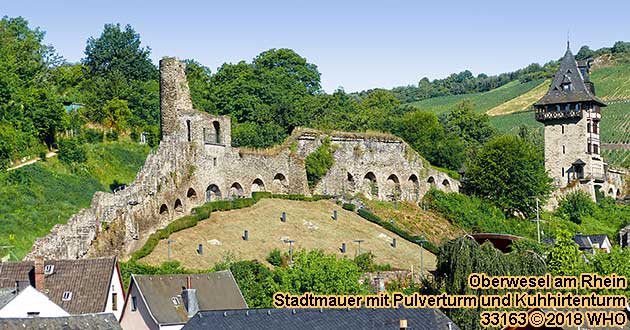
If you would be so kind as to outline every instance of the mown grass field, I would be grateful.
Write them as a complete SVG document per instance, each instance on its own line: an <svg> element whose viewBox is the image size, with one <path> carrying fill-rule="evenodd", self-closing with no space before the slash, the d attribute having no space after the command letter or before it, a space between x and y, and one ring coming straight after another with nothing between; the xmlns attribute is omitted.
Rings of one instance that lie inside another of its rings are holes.
<svg viewBox="0 0 630 330"><path fill-rule="evenodd" d="M13 259L20 259L30 250L35 238L45 236L55 224L64 223L75 213L82 208L89 207L93 194L97 191L110 191L110 186L114 183L128 183L133 181L138 170L142 165L149 151L148 147L126 142L86 145L88 160L85 164L69 166L59 161L56 157L44 162L39 162L0 175L0 246L14 246L11 250ZM5 248L0 254L3 258L8 252Z"/></svg>
<svg viewBox="0 0 630 330"><path fill-rule="evenodd" d="M484 112L528 92L542 83L542 80L529 81L531 82L521 83L517 80L500 87L487 92L437 97L408 104L420 109L438 114L444 112L451 111L456 104L461 101L467 99L471 100L475 105L476 112Z"/></svg>
<svg viewBox="0 0 630 330"><path fill-rule="evenodd" d="M371 251L375 256L376 263L389 264L396 268L417 270L420 263L420 247L413 243L409 242L373 223L360 217L356 213L344 210L339 205L327 200L312 202L271 199L263 199L251 207L236 210L212 213L210 218L197 224L197 226L174 233L168 238L175 241L171 243L171 259L180 261L183 267L194 269L207 269L229 257L239 260L258 260L267 264L266 258L273 249L277 248L284 252L289 250L288 244L282 241L287 238L297 240L293 248L307 250L320 249L329 254L335 254L341 257L340 247L345 241L347 248L346 256L352 258L358 253L358 244L352 241L360 238L366 241L361 244L361 252ZM150 255L139 260L140 262L158 265L167 260L167 241L162 239ZM424 250L425 269L434 269L436 260L434 255ZM198 244L204 244L204 254L199 256L196 251ZM283 211L287 212L287 223L280 222L280 218ZM249 230L249 240L245 242L242 238L244 230ZM334 209L338 211L338 220L334 221L331 217ZM397 238L397 247L393 248L391 244L393 238Z"/></svg>

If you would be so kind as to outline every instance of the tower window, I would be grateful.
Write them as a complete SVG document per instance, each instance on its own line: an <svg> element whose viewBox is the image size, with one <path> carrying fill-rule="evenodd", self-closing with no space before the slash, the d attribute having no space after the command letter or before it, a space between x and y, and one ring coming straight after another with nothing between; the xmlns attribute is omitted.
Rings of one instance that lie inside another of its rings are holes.
<svg viewBox="0 0 630 330"><path fill-rule="evenodd" d="M566 149L564 144L562 147L562 153L565 154L566 153Z"/></svg>
<svg viewBox="0 0 630 330"><path fill-rule="evenodd" d="M562 177L566 176L565 175L565 171L563 166L561 170L562 170Z"/></svg>
<svg viewBox="0 0 630 330"><path fill-rule="evenodd" d="M564 134L565 134L565 130L564 125L561 125L561 133Z"/></svg>
<svg viewBox="0 0 630 330"><path fill-rule="evenodd" d="M587 124L587 133L591 133L591 124L589 121Z"/></svg>
<svg viewBox="0 0 630 330"><path fill-rule="evenodd" d="M593 144L593 153L598 155L599 153L599 146L597 144Z"/></svg>
<svg viewBox="0 0 630 330"><path fill-rule="evenodd" d="M594 122L593 123L593 133L598 134L598 122L596 121Z"/></svg>

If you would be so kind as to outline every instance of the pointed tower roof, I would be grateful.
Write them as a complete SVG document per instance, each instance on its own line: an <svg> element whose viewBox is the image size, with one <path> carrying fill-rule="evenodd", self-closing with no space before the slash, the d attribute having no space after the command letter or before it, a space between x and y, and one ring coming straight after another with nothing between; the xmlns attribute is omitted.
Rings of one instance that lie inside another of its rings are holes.
<svg viewBox="0 0 630 330"><path fill-rule="evenodd" d="M567 50L560 62L560 68L556 73L552 81L549 89L546 95L534 104L540 106L556 104L583 102L593 102L601 106L607 105L595 96L586 85L584 79L575 59L567 42ZM565 89L566 84L570 87Z"/></svg>

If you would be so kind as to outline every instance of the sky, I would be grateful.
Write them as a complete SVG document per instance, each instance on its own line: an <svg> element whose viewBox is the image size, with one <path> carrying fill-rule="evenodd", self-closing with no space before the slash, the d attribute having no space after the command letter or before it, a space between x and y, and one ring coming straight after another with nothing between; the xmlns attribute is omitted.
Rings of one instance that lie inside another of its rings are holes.
<svg viewBox="0 0 630 330"><path fill-rule="evenodd" d="M39 27L46 32L45 43L53 45L60 55L70 62L79 62L84 55L86 40L90 37L99 37L105 23L129 24L140 34L143 45L151 47L154 64L163 56L175 56L181 59L193 59L215 71L224 63L249 62L260 52L273 48L290 48L319 67L324 91L331 92L340 87L348 92L415 84L423 77L435 79L468 69L475 75L481 73L492 74L513 71L534 62L543 63L563 56L568 33L574 53L585 43L592 48L609 47L617 40L630 41L629 1L534 0L518 1L505 0L469 1L440 0L436 1L368 1L341 0L333 1L270 0L190 1L180 0L160 1L110 0L106 1L74 0L56 1L0 0L0 16L23 16L34 27Z"/></svg>

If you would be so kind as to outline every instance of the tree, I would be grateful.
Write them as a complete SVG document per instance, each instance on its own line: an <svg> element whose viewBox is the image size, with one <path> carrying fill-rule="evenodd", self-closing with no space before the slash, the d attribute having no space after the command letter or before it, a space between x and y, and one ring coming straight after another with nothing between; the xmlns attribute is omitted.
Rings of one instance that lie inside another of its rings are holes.
<svg viewBox="0 0 630 330"><path fill-rule="evenodd" d="M314 188L316 184L320 181L320 179L326 175L334 163L333 153L334 151L329 137L326 137L318 148L307 156L305 159L305 165L308 184L310 188Z"/></svg>
<svg viewBox="0 0 630 330"><path fill-rule="evenodd" d="M575 57L576 57L576 60L585 60L591 58L595 55L595 52L585 45L581 47Z"/></svg>
<svg viewBox="0 0 630 330"><path fill-rule="evenodd" d="M447 114L444 120L444 125L447 131L451 131L457 133L467 142L469 146L475 146L483 144L496 134L496 130L489 121L488 115L484 113L478 113L474 111L475 107L474 103L467 99L456 104L452 111Z"/></svg>
<svg viewBox="0 0 630 330"><path fill-rule="evenodd" d="M548 270L555 275L572 276L576 275L580 267L579 264L579 252L577 244L573 240L569 232L561 230L557 234L555 243L548 255L547 260Z"/></svg>
<svg viewBox="0 0 630 330"><path fill-rule="evenodd" d="M126 100L122 100L115 98L106 103L103 108L105 118L104 122L106 126L113 129L117 131L123 128L126 128L128 123L128 119L132 116L128 106L128 102Z"/></svg>
<svg viewBox="0 0 630 330"><path fill-rule="evenodd" d="M559 207L556 211L559 215L577 224L580 224L585 216L591 216L597 206L588 194L581 190L579 191L575 191L567 194L560 199Z"/></svg>
<svg viewBox="0 0 630 330"><path fill-rule="evenodd" d="M140 36L130 25L126 25L124 30L122 30L120 24L106 24L102 33L98 38L90 37L87 42L85 53L86 57L82 60L92 74L103 76L116 72L122 73L127 80L143 80L156 79L158 73L156 68L152 63L150 59L150 48L141 46Z"/></svg>
<svg viewBox="0 0 630 330"><path fill-rule="evenodd" d="M294 261L293 267L287 268L276 269L277 276L279 277L280 289L285 292L289 292L293 294L302 294L308 292L320 294L359 294L368 292L366 285L358 283L362 273L353 261L345 258L338 259L335 255L327 255L319 250L314 250L310 251L299 251L295 253L293 257Z"/></svg>
<svg viewBox="0 0 630 330"><path fill-rule="evenodd" d="M536 197L543 205L551 191L551 179L545 171L542 154L533 145L515 136L507 135L494 138L481 148L475 157L470 160L466 174L466 183L465 190L473 194L491 201L504 211L508 215L519 213L527 217L535 213Z"/></svg>

